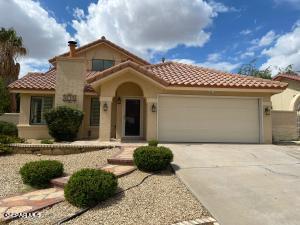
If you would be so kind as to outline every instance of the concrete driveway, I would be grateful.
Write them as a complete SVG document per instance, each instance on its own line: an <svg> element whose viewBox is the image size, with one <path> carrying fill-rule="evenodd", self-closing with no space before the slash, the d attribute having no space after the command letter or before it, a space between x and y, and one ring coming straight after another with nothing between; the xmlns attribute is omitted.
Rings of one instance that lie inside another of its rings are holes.
<svg viewBox="0 0 300 225"><path fill-rule="evenodd" d="M300 225L300 147L294 146L259 145L209 144L168 144L174 153L174 159L173 166L176 172L179 177L202 203L222 225Z"/></svg>

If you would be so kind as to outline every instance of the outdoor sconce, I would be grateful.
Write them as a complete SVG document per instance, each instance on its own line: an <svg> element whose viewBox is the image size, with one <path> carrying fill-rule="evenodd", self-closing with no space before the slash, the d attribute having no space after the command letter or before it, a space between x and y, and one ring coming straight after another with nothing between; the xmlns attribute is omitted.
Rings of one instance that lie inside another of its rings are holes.
<svg viewBox="0 0 300 225"><path fill-rule="evenodd" d="M265 116L266 115L271 115L271 113L272 107L268 106L267 105L264 109Z"/></svg>
<svg viewBox="0 0 300 225"><path fill-rule="evenodd" d="M117 104L121 104L121 98L119 96L117 99Z"/></svg>
<svg viewBox="0 0 300 225"><path fill-rule="evenodd" d="M153 102L152 107L152 112L156 112L157 110L156 106Z"/></svg>
<svg viewBox="0 0 300 225"><path fill-rule="evenodd" d="M105 102L103 106L103 110L106 111L108 110L108 106L106 102Z"/></svg>

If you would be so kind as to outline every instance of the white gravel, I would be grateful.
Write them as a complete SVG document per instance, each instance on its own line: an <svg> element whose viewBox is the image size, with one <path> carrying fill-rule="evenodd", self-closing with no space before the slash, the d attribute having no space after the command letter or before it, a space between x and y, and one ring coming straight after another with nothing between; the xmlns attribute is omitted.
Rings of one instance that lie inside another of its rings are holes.
<svg viewBox="0 0 300 225"><path fill-rule="evenodd" d="M127 191L125 193L101 203L97 207L74 219L66 223L66 225L113 225L143 225L166 225L185 220L190 220L210 215L206 210L194 197L173 173L166 171L161 174L150 177L144 183L137 187ZM22 224L26 225L37 224L49 225L54 223L68 215L79 210L66 202L64 202L41 211L41 218L37 219L24 219L12 221L10 224ZM148 174L138 171L136 171L128 175L119 179L119 188L124 189L139 183Z"/></svg>
<svg viewBox="0 0 300 225"><path fill-rule="evenodd" d="M105 149L103 150L90 152L78 154L67 155L51 156L47 156L43 155L41 156L26 154L16 154L5 156L0 156L0 166L1 170L0 175L0 197L3 197L17 193L28 190L28 186L24 185L19 174L19 170L26 162L46 159L57 160L61 161L64 165L65 173L72 173L82 168L92 168L97 167L103 165L107 163L107 158L115 154L120 150L116 149Z"/></svg>

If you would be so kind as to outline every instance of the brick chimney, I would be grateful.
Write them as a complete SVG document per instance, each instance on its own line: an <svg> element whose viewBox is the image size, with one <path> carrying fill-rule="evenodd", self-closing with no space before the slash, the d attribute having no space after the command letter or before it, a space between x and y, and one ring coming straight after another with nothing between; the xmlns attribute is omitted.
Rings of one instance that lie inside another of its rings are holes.
<svg viewBox="0 0 300 225"><path fill-rule="evenodd" d="M69 54L70 57L75 57L75 51L77 46L77 42L75 41L69 41L68 44L70 45L68 45L70 49Z"/></svg>

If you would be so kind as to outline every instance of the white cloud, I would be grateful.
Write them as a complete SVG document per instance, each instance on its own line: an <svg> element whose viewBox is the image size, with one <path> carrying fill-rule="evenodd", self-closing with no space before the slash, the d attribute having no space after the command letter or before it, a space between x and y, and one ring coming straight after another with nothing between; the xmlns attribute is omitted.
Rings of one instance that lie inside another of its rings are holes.
<svg viewBox="0 0 300 225"><path fill-rule="evenodd" d="M214 62L213 61L197 62L195 60L189 59L172 59L172 61L178 62L180 63L191 64L203 67L216 69L222 71L231 72L236 69L240 66L240 63L236 63L236 64L224 61Z"/></svg>
<svg viewBox="0 0 300 225"><path fill-rule="evenodd" d="M37 68L41 68L42 64L45 70L48 66L47 60L50 58L63 52L67 49L67 41L71 39L69 34L66 31L64 24L59 24L46 10L42 8L39 2L35 2L30 0L11 0L9 1L0 1L0 27L8 28L13 27L17 32L17 34L22 36L25 46L28 50L28 56L20 61L21 65L21 71L20 76L22 76L26 73Z"/></svg>
<svg viewBox="0 0 300 225"><path fill-rule="evenodd" d="M270 66L273 70L274 73L277 73L279 68L283 68L291 64L293 65L296 71L300 71L300 24L298 23L293 27L292 31L285 34L279 37L274 45L268 49L264 49L262 53L269 57L266 63L264 63L261 67L262 69L266 68Z"/></svg>
<svg viewBox="0 0 300 225"><path fill-rule="evenodd" d="M82 45L98 38L104 35L108 39L136 53L145 57L153 53L166 51L180 45L200 47L204 45L210 38L210 33L205 30L212 24L213 18L217 15L219 11L225 11L219 7L217 8L203 0L163 0L146 0L142 1L138 0L117 0L113 1L107 0L103 0L96 3L91 3L88 9L85 19L73 20L73 26L76 31L76 37Z"/></svg>
<svg viewBox="0 0 300 225"><path fill-rule="evenodd" d="M234 7L229 7L223 4L224 3L217 2L213 0L209 0L208 2L213 8L216 12L236 12L240 10L238 10Z"/></svg>
<svg viewBox="0 0 300 225"><path fill-rule="evenodd" d="M277 36L274 31L270 31L259 40L258 45L260 47L267 46L273 43L273 42L277 37Z"/></svg>
<svg viewBox="0 0 300 225"><path fill-rule="evenodd" d="M85 15L83 10L81 9L76 7L73 11L73 16L77 19L79 20L84 19Z"/></svg>
<svg viewBox="0 0 300 225"><path fill-rule="evenodd" d="M249 29L244 29L246 30L243 30L239 33L242 35L247 35L252 33L253 32Z"/></svg>
<svg viewBox="0 0 300 225"><path fill-rule="evenodd" d="M247 51L245 52L240 55L240 58L243 59L255 56L255 52L251 51Z"/></svg>
<svg viewBox="0 0 300 225"><path fill-rule="evenodd" d="M213 54L209 54L207 58L208 61L219 61L221 58L221 54L219 53L211 53Z"/></svg>

